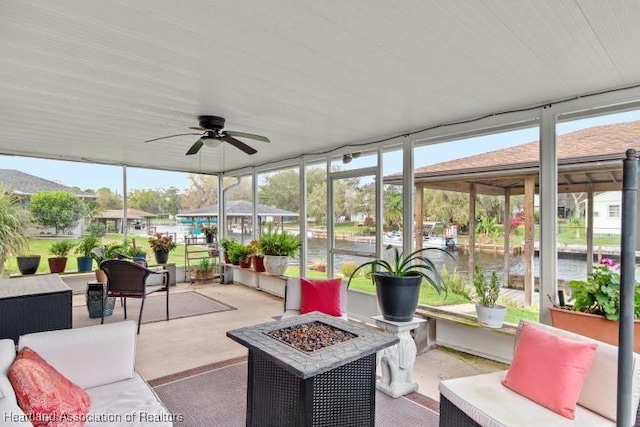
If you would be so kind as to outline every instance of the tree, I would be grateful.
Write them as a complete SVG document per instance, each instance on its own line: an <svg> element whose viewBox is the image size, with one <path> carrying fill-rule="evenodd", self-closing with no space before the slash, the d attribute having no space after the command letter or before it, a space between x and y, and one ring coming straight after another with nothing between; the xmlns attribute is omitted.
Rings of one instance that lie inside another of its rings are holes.
<svg viewBox="0 0 640 427"><path fill-rule="evenodd" d="M4 189L0 188L0 277L4 271L4 264L8 255L17 255L28 248L28 244L26 236L26 231L30 221L28 212L22 205L18 197L5 191Z"/></svg>
<svg viewBox="0 0 640 427"><path fill-rule="evenodd" d="M402 226L403 214L403 205L402 194L400 191L398 186L390 185L385 188L383 195L384 211L384 224L386 230L397 230Z"/></svg>
<svg viewBox="0 0 640 427"><path fill-rule="evenodd" d="M105 210L122 209L123 205L122 197L118 194L114 194L109 188L103 187L95 191L96 196L96 200L99 205L101 210Z"/></svg>
<svg viewBox="0 0 640 427"><path fill-rule="evenodd" d="M204 207L213 205L217 203L218 176L195 174L188 174L187 179L192 182L189 187L180 198L179 202L182 209L189 210L193 210Z"/></svg>
<svg viewBox="0 0 640 427"><path fill-rule="evenodd" d="M30 210L37 223L44 227L54 227L56 236L60 230L68 229L73 227L85 213L85 207L82 201L75 195L65 191L56 191L54 192L40 191L32 195L29 205Z"/></svg>

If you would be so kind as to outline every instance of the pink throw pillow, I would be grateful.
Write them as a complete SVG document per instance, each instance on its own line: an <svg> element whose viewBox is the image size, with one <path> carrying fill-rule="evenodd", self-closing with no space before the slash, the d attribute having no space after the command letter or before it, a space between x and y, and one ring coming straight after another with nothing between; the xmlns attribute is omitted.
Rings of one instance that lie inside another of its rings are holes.
<svg viewBox="0 0 640 427"><path fill-rule="evenodd" d="M85 391L62 375L30 348L26 347L21 350L8 370L8 377L15 391L18 404L29 418L34 426L59 427L83 427L90 407L90 399Z"/></svg>
<svg viewBox="0 0 640 427"><path fill-rule="evenodd" d="M332 316L341 316L340 303L341 283L341 279L309 279L301 278L301 313L303 314L315 311L319 311Z"/></svg>
<svg viewBox="0 0 640 427"><path fill-rule="evenodd" d="M597 346L595 343L585 343L571 340L524 323L514 355L512 363L503 382L506 387L569 419L574 419L576 406L583 384L591 366Z"/></svg>

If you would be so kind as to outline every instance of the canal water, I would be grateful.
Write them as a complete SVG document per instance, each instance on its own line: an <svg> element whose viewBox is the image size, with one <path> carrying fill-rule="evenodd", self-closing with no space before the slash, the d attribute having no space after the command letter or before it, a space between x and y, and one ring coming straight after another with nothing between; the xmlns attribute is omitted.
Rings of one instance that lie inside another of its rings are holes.
<svg viewBox="0 0 640 427"><path fill-rule="evenodd" d="M451 273L455 267L463 277L468 277L469 271L469 258L468 253L455 250L451 251L452 258L440 250L427 251L429 256L440 269L444 264ZM558 279L567 280L577 279L581 280L586 279L586 255L584 260L558 258ZM504 267L504 255L491 252L475 252L475 262L482 266L485 272L496 271L501 278ZM327 260L327 239L308 239L308 261ZM524 259L522 255L510 257L509 273L513 275L524 275ZM360 243L349 241L340 241L340 248L368 252L374 251L374 246L367 243ZM371 259L350 256L338 255L336 263L338 269L341 264L346 261L353 261L359 264ZM534 260L534 275L539 276L540 270L539 260L537 256ZM385 258L390 260L393 255L393 250L388 250Z"/></svg>

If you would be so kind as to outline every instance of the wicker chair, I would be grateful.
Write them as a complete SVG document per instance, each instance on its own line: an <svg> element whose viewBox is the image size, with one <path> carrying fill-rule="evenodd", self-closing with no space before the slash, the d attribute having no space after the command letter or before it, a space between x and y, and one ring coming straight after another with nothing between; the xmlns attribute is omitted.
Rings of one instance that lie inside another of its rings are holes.
<svg viewBox="0 0 640 427"><path fill-rule="evenodd" d="M169 321L169 287L170 279L168 271L157 272L128 261L118 260L106 260L100 264L100 268L105 271L107 278L107 290L104 295L103 304L103 308L106 307L106 300L108 296L120 297L124 297L124 318L127 319L127 314L126 301L128 297L142 299L138 322L138 333L139 335L145 299L148 294L155 292L162 291L166 292L166 320ZM164 275L164 284L160 286L147 286L146 281L151 274L159 274ZM104 323L104 309L102 315L102 323Z"/></svg>

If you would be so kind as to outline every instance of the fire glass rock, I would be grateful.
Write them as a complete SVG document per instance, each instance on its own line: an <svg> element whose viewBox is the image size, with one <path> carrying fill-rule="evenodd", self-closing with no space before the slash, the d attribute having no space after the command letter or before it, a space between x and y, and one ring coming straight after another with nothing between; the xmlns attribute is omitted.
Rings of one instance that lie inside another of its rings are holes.
<svg viewBox="0 0 640 427"><path fill-rule="evenodd" d="M305 352L313 352L350 339L357 337L357 335L318 321L316 321L302 324L271 331L266 334L270 336L294 347L295 348Z"/></svg>

